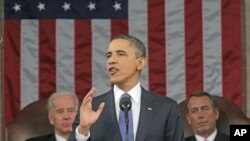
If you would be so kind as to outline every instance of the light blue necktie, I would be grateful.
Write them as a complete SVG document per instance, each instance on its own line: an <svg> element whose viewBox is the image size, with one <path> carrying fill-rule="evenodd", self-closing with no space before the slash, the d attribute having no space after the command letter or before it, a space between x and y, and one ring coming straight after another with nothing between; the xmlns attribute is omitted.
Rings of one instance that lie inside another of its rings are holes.
<svg viewBox="0 0 250 141"><path fill-rule="evenodd" d="M128 129L128 137L126 134L126 130L125 115L124 111L121 111L120 109L119 118L119 125L122 138L122 141L134 141L133 126L132 110L132 106L130 110L128 113L129 120ZM132 98L131 97L129 94L125 93L121 96L124 97Z"/></svg>

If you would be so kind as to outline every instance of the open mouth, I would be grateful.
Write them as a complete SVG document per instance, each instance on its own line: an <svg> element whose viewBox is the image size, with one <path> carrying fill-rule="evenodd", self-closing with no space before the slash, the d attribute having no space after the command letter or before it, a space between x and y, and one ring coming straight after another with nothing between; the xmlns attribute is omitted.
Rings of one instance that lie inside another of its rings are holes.
<svg viewBox="0 0 250 141"><path fill-rule="evenodd" d="M108 69L108 70L110 74L114 74L119 71L118 70L118 69L114 67L112 67Z"/></svg>

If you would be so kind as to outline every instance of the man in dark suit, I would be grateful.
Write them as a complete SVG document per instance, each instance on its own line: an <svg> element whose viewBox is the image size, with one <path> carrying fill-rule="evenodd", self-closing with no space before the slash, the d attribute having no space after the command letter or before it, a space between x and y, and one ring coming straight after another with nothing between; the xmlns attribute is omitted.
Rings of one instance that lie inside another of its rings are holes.
<svg viewBox="0 0 250 141"><path fill-rule="evenodd" d="M48 134L46 135L35 137L30 138L25 141L57 141L55 137L55 134Z"/></svg>
<svg viewBox="0 0 250 141"><path fill-rule="evenodd" d="M106 65L110 80L113 85L111 90L97 97L93 98L93 94L95 93L95 88L92 88L86 95L83 100L77 116L73 125L74 130L69 140L72 141L84 141L88 140L95 141L125 141L119 122L122 117L119 117L120 108L119 107L119 103L122 96L125 93L129 94L130 99L132 102L132 108L131 108L133 120L133 128L128 130L128 132L133 134L129 141L180 141L184 140L183 129L177 103L173 100L165 96L161 96L158 94L153 93L146 90L140 85L140 74L146 64L146 51L145 47L141 41L133 36L125 35L119 35L112 39L109 45L106 55L107 58Z"/></svg>
<svg viewBox="0 0 250 141"><path fill-rule="evenodd" d="M189 124L190 124L195 135L185 138L186 141L229 141L229 136L225 134L220 133L216 128L216 122L219 117L219 108L218 110L217 104L215 100L209 93L202 91L201 92L197 92L192 94L188 99L186 104L187 114L187 120Z"/></svg>
<svg viewBox="0 0 250 141"><path fill-rule="evenodd" d="M54 129L54 133L49 134L31 138L30 138L25 141L67 141L72 131L72 124L75 118L79 104L79 103L78 99L76 95L69 92L58 92L53 94L52 94L48 100L47 106L48 108L48 118L51 125L53 125Z"/></svg>

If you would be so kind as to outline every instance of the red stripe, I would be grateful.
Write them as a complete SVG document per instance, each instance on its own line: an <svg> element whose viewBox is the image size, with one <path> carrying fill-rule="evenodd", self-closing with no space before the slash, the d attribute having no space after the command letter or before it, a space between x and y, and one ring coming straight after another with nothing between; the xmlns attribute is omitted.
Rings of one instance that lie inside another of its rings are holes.
<svg viewBox="0 0 250 141"><path fill-rule="evenodd" d="M92 44L91 21L89 20L75 20L75 92L81 100L85 95L83 94L85 94L89 91L92 86L92 48L91 50Z"/></svg>
<svg viewBox="0 0 250 141"><path fill-rule="evenodd" d="M203 44L202 43L203 39L202 22L202 4L201 0L185 0L185 7L184 11L185 15L185 54L186 74L186 95L188 96L193 92L201 90L203 90L203 60L203 52L202 48Z"/></svg>
<svg viewBox="0 0 250 141"><path fill-rule="evenodd" d="M232 100L240 107L242 107L242 86L243 88L242 81L242 62L241 41L241 22L240 16L241 18L240 11L240 1L230 0L222 0L222 52L223 59L222 57L223 83L223 96L224 96Z"/></svg>
<svg viewBox="0 0 250 141"><path fill-rule="evenodd" d="M5 113L4 115L5 119L5 123L7 124L13 120L17 115L20 111L20 30L21 32L20 25L20 21L18 20L5 20L4 23L4 28L5 32L4 37L4 67L4 107Z"/></svg>
<svg viewBox="0 0 250 141"><path fill-rule="evenodd" d="M118 34L128 34L128 20L124 20L118 19L120 20L111 20L111 38L117 35Z"/></svg>
<svg viewBox="0 0 250 141"><path fill-rule="evenodd" d="M166 46L165 39L165 18L162 17L167 17L164 15L165 9L165 7L164 0L148 0L148 54L149 84L149 88L152 92L153 91L162 95L166 95L166 74L165 70L166 66L166 51L165 44Z"/></svg>
<svg viewBox="0 0 250 141"><path fill-rule="evenodd" d="M39 98L47 98L53 93L56 91L56 45L55 40L56 42L55 20L39 20Z"/></svg>

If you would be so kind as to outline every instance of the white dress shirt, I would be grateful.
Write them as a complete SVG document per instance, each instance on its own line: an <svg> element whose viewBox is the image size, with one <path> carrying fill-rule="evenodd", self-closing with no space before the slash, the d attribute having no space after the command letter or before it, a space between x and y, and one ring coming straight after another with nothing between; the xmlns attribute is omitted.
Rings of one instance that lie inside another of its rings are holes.
<svg viewBox="0 0 250 141"><path fill-rule="evenodd" d="M141 103L140 105L141 101L141 89L140 84L139 82L136 86L129 91L128 92L124 92L116 86L114 86L114 93L116 113L118 121L119 123L119 113L120 111L119 104L122 94L127 93L131 96L132 107L133 119L133 125L134 137L136 137L136 135L139 119L140 109Z"/></svg>
<svg viewBox="0 0 250 141"><path fill-rule="evenodd" d="M56 133L55 134L56 141L67 141L65 138Z"/></svg>
<svg viewBox="0 0 250 141"><path fill-rule="evenodd" d="M217 133L217 129L215 129L215 131L209 136L207 137L209 138L206 138L207 141L214 141L215 138ZM197 141L204 141L206 139L204 137L200 136L195 134L195 137Z"/></svg>
<svg viewBox="0 0 250 141"><path fill-rule="evenodd" d="M119 122L119 113L120 111L119 104L122 94L127 93L131 96L132 105L133 121L133 125L134 137L136 137L136 134L139 121L140 108L141 104L141 89L140 82L138 82L136 86L131 89L130 91L126 92L123 91L115 85L114 85L113 89L114 93L115 107L116 111L116 115L118 120L117 122ZM87 136L85 136L81 134L78 132L78 128L76 128L76 137L77 141L87 141L87 140L90 136L91 133L89 132Z"/></svg>

